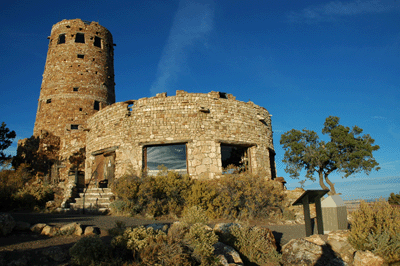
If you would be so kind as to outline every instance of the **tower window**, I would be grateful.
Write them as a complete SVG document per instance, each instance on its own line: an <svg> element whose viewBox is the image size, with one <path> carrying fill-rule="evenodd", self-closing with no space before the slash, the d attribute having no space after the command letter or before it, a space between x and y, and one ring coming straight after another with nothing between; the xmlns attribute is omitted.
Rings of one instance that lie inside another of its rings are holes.
<svg viewBox="0 0 400 266"><path fill-rule="evenodd" d="M223 99L228 99L227 94L228 93L223 92L219 92L219 97Z"/></svg>
<svg viewBox="0 0 400 266"><path fill-rule="evenodd" d="M79 126L80 125L72 124L71 125L71 130L78 130Z"/></svg>
<svg viewBox="0 0 400 266"><path fill-rule="evenodd" d="M98 101L94 101L94 110L100 110L100 102Z"/></svg>
<svg viewBox="0 0 400 266"><path fill-rule="evenodd" d="M73 90L75 92L76 92L80 89L78 87L74 87Z"/></svg>
<svg viewBox="0 0 400 266"><path fill-rule="evenodd" d="M51 103L51 99L47 99L46 102L47 104Z"/></svg>
<svg viewBox="0 0 400 266"><path fill-rule="evenodd" d="M85 43L85 41L84 34L82 33L77 33L76 35L75 42L78 43Z"/></svg>
<svg viewBox="0 0 400 266"><path fill-rule="evenodd" d="M101 48L101 38L96 36L95 37L94 42L94 46Z"/></svg>
<svg viewBox="0 0 400 266"><path fill-rule="evenodd" d="M65 34L60 34L58 40L57 44L61 44L65 43Z"/></svg>
<svg viewBox="0 0 400 266"><path fill-rule="evenodd" d="M83 54L79 54L78 53L77 58L84 59L84 55Z"/></svg>

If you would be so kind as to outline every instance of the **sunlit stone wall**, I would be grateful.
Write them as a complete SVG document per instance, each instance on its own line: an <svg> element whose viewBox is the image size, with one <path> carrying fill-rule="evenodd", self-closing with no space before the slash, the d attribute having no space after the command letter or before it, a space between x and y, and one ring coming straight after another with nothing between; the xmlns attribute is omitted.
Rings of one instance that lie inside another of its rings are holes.
<svg viewBox="0 0 400 266"><path fill-rule="evenodd" d="M169 144L186 144L186 169L182 169L194 178L212 178L220 176L223 172L223 164L221 158L221 143L246 148L248 170L256 174L260 174L268 178L275 178L274 150L272 137L271 116L267 110L250 102L237 101L233 95L218 92L202 93L188 93L184 91L177 91L175 96L167 97L166 93L159 94L155 97L116 103L101 110L89 118L86 127L86 179L90 178L97 166L95 156L102 154L115 153L115 179L127 174L140 175L146 167L147 153L145 148Z"/></svg>

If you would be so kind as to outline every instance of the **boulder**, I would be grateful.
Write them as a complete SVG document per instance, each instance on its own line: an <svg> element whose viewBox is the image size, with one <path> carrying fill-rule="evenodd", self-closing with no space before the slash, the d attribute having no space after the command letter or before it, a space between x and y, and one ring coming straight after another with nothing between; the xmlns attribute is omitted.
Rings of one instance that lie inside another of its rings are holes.
<svg viewBox="0 0 400 266"><path fill-rule="evenodd" d="M348 230L337 230L339 231L334 231L330 232L327 236L327 242L331 247L334 252L340 256L343 261L350 265L353 263L354 254L356 251L347 240L349 234Z"/></svg>
<svg viewBox="0 0 400 266"><path fill-rule="evenodd" d="M293 239L286 244L282 247L282 264L286 266L311 265L338 266L342 266L347 265L341 258L337 256L330 247L321 237L312 236L307 238Z"/></svg>
<svg viewBox="0 0 400 266"><path fill-rule="evenodd" d="M47 225L42 229L41 234L44 235L51 236L49 237L55 236L59 234L59 229L55 227L48 225Z"/></svg>
<svg viewBox="0 0 400 266"><path fill-rule="evenodd" d="M75 222L73 223L72 223L65 225L60 228L60 234L65 235L75 235L80 236L83 234L83 230L81 225Z"/></svg>
<svg viewBox="0 0 400 266"><path fill-rule="evenodd" d="M219 258L222 264L222 265L227 266L240 265L244 265L242 259L241 259L239 254L236 250L229 246L221 242L217 242L214 246L215 250L214 249L214 254Z"/></svg>
<svg viewBox="0 0 400 266"><path fill-rule="evenodd" d="M37 224L36 224L30 227L30 230L35 233L39 233L40 234L45 226L47 226L47 224L43 223L39 223Z"/></svg>
<svg viewBox="0 0 400 266"><path fill-rule="evenodd" d="M373 254L372 252L368 251L357 251L355 254L354 258L354 262L353 265L356 266L363 266L367 265L370 266L378 266L385 265L384 259L380 257Z"/></svg>
<svg viewBox="0 0 400 266"><path fill-rule="evenodd" d="M14 228L16 224L14 219L10 214L6 213L0 213L0 235L6 236L6 235L11 233Z"/></svg>
<svg viewBox="0 0 400 266"><path fill-rule="evenodd" d="M100 235L100 233L101 233L99 228L98 227L88 226L87 226L84 231L84 235L86 236L93 235Z"/></svg>

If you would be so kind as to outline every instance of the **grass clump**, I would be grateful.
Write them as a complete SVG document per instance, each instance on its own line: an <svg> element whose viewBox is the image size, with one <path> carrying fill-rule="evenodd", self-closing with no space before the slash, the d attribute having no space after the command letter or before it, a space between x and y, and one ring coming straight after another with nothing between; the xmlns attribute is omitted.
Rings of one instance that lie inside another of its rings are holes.
<svg viewBox="0 0 400 266"><path fill-rule="evenodd" d="M381 257L388 263L400 261L400 209L392 207L389 203L381 199L381 200L369 204L363 201L360 204L360 209L352 213L353 220L349 234L348 241L355 249L364 251L368 250Z"/></svg>

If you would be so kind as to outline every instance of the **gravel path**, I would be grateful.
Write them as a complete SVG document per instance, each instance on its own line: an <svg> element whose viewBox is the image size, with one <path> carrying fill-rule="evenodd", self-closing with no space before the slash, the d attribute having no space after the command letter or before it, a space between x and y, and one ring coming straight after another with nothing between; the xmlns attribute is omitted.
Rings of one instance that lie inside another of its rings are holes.
<svg viewBox="0 0 400 266"><path fill-rule="evenodd" d="M172 221L165 220L165 221L145 219L139 219L130 217L120 216L95 215L87 214L53 214L31 213L11 213L15 220L27 222L31 224L42 223L46 223L50 225L58 225L58 226L74 222L80 223L85 226L95 226L101 229L106 230L113 228L116 221L120 221L124 222L126 226L133 226L150 224L155 223L171 223ZM277 243L282 246L291 240L303 237L305 237L305 224L297 225L267 225L258 224L258 225L267 227L272 230Z"/></svg>

